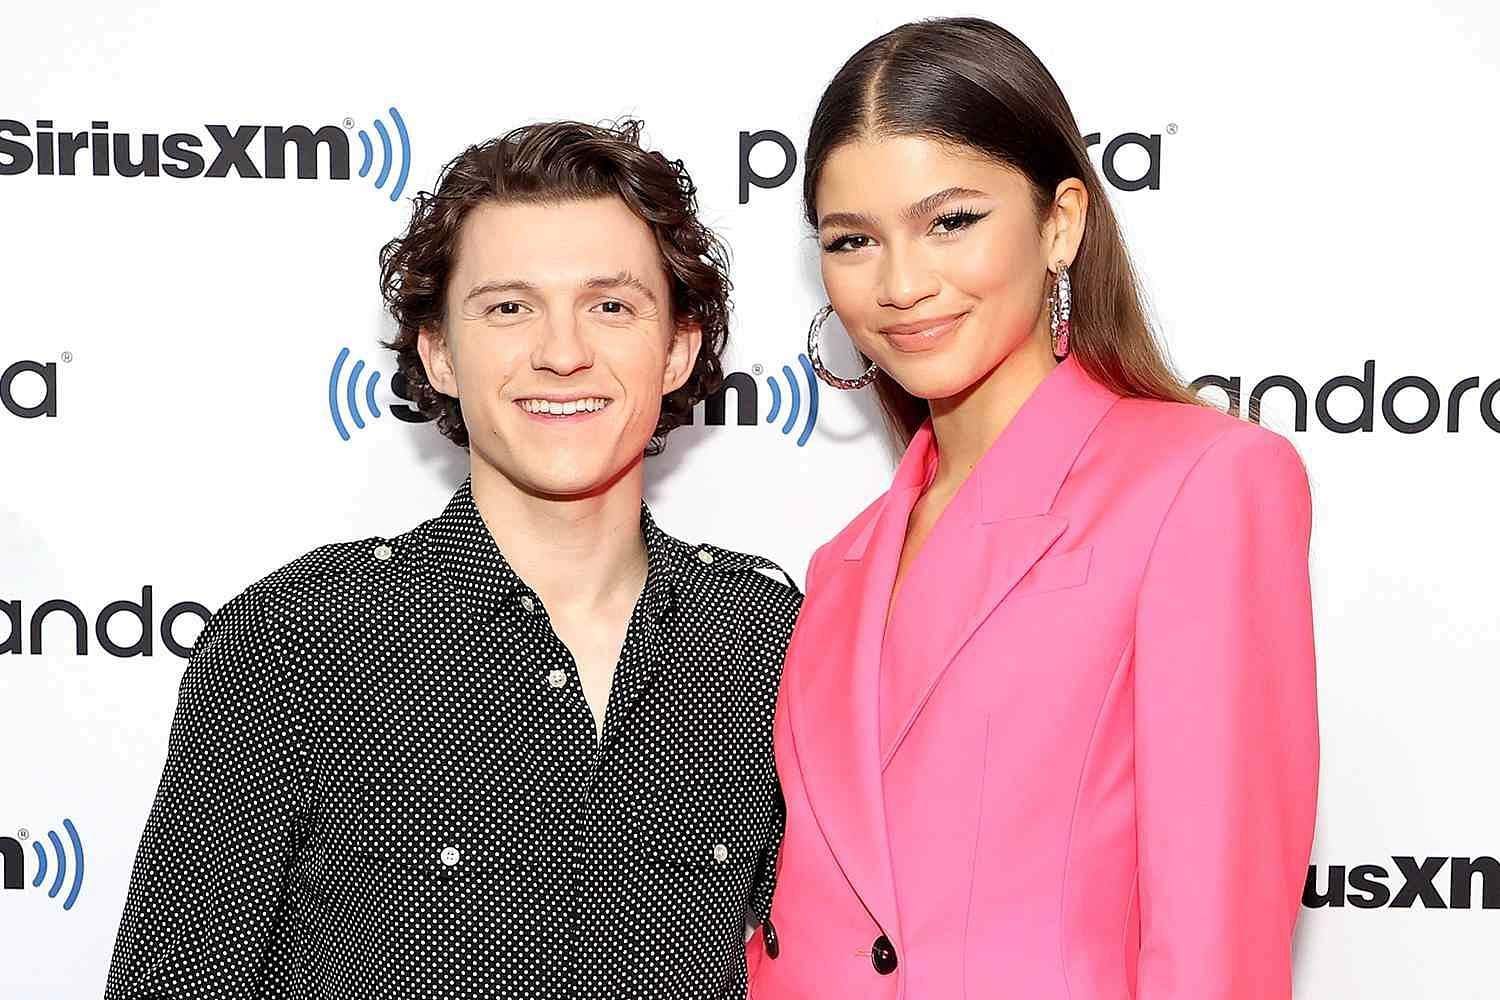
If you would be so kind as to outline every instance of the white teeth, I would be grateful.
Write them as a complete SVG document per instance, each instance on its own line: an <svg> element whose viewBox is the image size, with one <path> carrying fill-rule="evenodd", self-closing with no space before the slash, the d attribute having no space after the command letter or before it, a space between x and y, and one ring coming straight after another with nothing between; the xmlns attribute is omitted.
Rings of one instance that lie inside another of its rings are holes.
<svg viewBox="0 0 1500 1000"><path fill-rule="evenodd" d="M610 400L598 397L590 397L566 402L559 402L536 399L523 399L519 401L522 408L530 413L556 415L570 415L580 412L596 412L605 408Z"/></svg>

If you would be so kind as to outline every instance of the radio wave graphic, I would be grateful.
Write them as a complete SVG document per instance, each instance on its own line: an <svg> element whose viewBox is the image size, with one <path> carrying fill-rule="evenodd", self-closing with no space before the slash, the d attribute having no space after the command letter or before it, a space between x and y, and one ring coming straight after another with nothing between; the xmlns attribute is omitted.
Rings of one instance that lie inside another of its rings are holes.
<svg viewBox="0 0 1500 1000"><path fill-rule="evenodd" d="M410 164L410 145L408 132L404 120L397 109L393 105L388 111L394 123L399 143L399 164L395 181L389 193L389 200L393 202L398 200L408 179ZM382 119L376 118L373 125L381 143L381 162L374 184L377 189L383 189L396 161L390 132ZM374 150L370 136L367 131L362 129L357 133L363 147L363 159L357 175L364 179L369 173L374 163Z"/></svg>
<svg viewBox="0 0 1500 1000"><path fill-rule="evenodd" d="M797 447L803 447L809 439L816 424L819 401L818 382L810 359L804 352L796 356L807 384L807 402L806 417L796 441ZM791 365L783 365L782 373L786 381L789 404L781 429L782 435L790 435L796 427L802 412L802 391ZM783 398L783 391L780 383L775 375L769 375L767 380L772 396L772 404L766 419L766 423L774 423L780 414Z"/></svg>
<svg viewBox="0 0 1500 1000"><path fill-rule="evenodd" d="M56 831L49 831L47 837L55 862L49 860L49 852L42 847L41 838L33 839L32 844L37 860L37 869L32 882L33 887L40 887L46 879L49 869L55 868L52 884L47 891L48 898L55 898L61 893L69 872L69 856L62 839ZM72 850L73 859L71 884L62 904L64 910L70 910L76 901L82 886L85 867L83 846L75 826L69 818L64 818L62 824Z"/></svg>
<svg viewBox="0 0 1500 1000"><path fill-rule="evenodd" d="M332 367L328 384L328 405L334 426L343 441L349 441L351 436L341 411L340 402L344 404L356 429L364 429L365 422L358 405L358 391L360 378L366 367L364 360L357 360L350 371L340 393L340 384L343 368L351 353L349 348L345 347L340 350ZM364 402L373 419L383 415L375 400L375 390L381 376L379 371L373 369L364 385Z"/></svg>

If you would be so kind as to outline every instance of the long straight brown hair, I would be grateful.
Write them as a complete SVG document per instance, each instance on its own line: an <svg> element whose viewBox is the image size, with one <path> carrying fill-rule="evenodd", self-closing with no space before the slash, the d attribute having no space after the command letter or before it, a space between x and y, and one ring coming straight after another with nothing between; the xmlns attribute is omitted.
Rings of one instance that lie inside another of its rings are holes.
<svg viewBox="0 0 1500 1000"><path fill-rule="evenodd" d="M1172 371L1149 323L1136 276L1115 217L1072 112L1053 76L1026 45L1002 27L979 18L942 18L907 23L868 42L847 61L825 89L812 122L805 153L804 202L807 222L817 229L816 186L827 157L843 143L867 136L914 134L971 147L1021 172L1031 183L1040 220L1061 180L1078 177L1089 193L1084 237L1071 267L1071 352L1091 377L1122 396L1191 403L1203 402ZM908 393L887 374L879 371L875 383L883 411L895 437L904 447L929 414L928 402Z"/></svg>

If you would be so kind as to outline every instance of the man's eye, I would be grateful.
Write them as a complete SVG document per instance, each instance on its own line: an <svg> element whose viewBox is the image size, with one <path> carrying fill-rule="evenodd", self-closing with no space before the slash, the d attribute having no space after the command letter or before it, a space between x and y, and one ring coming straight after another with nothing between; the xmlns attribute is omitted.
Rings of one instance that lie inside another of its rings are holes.
<svg viewBox="0 0 1500 1000"><path fill-rule="evenodd" d="M488 311L492 313L498 313L504 315L515 315L520 313L522 307L520 303L515 301L504 301L490 307Z"/></svg>
<svg viewBox="0 0 1500 1000"><path fill-rule="evenodd" d="M621 315L629 312L629 307L624 303L618 300L606 300L599 305L602 312L612 315Z"/></svg>

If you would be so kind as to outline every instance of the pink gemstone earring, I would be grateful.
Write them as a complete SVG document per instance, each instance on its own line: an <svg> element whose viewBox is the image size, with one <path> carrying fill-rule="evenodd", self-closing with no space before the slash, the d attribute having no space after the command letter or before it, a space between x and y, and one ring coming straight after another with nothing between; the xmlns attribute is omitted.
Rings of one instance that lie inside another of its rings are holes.
<svg viewBox="0 0 1500 1000"><path fill-rule="evenodd" d="M1053 293L1049 297L1050 315L1051 346L1055 358L1060 361L1066 358L1070 350L1069 339L1070 334L1071 290L1070 275L1066 264L1059 259L1056 269Z"/></svg>

